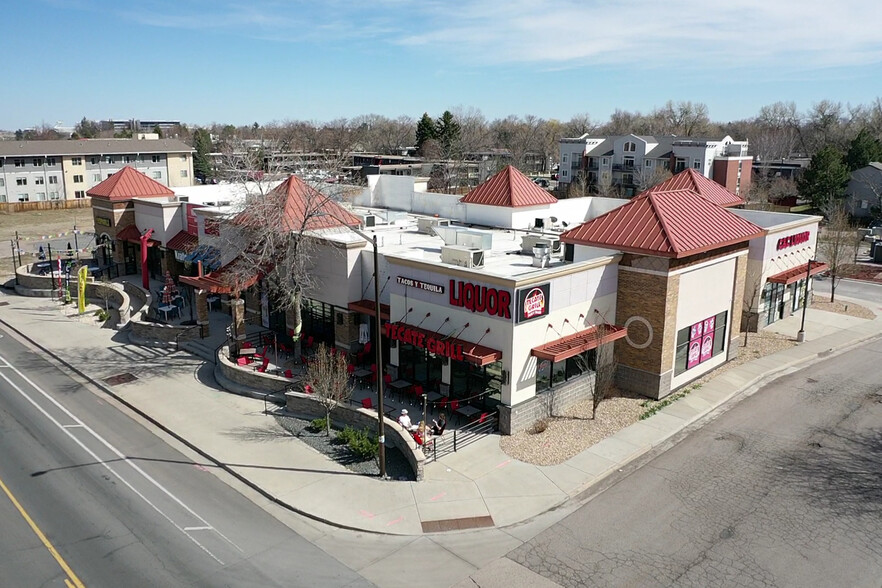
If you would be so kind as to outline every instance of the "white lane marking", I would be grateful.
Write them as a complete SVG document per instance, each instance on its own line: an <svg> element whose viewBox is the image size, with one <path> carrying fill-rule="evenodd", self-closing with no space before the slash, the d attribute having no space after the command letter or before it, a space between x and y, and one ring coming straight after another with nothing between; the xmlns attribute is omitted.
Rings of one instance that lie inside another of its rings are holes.
<svg viewBox="0 0 882 588"><path fill-rule="evenodd" d="M244 552L241 548L215 528L141 468L67 409L1 356L0 360L6 364L36 391L70 418L76 423L76 428L82 428L119 458L113 461L121 461L127 464L179 506L207 527L209 527L222 538L239 551ZM60 423L5 374L0 373L0 378L4 379L51 422L57 426L85 451L142 499L146 503L176 528L189 537L192 541L220 564L225 565L220 560L186 531L126 480L106 462L96 455L92 450L87 447L67 429L74 425L64 425Z"/></svg>
<svg viewBox="0 0 882 588"><path fill-rule="evenodd" d="M207 526L203 526L205 527L185 527L184 530L188 532L193 531L198 531L213 530L213 527Z"/></svg>
<svg viewBox="0 0 882 588"><path fill-rule="evenodd" d="M63 428L67 429L72 428L83 428L83 425L79 424L71 424L67 425L63 425Z"/></svg>

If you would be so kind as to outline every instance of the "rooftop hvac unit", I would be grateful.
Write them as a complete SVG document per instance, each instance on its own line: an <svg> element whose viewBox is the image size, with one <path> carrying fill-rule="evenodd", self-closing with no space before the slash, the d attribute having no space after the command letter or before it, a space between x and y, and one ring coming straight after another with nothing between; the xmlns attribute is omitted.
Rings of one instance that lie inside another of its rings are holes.
<svg viewBox="0 0 882 588"><path fill-rule="evenodd" d="M424 234L434 235L433 227L450 227L450 219L430 218L418 218L418 232Z"/></svg>
<svg viewBox="0 0 882 588"><path fill-rule="evenodd" d="M522 252L526 254L532 254L533 248L538 244L543 244L547 246L551 254L555 254L561 252L561 243L558 236L550 235L529 234L522 236Z"/></svg>
<svg viewBox="0 0 882 588"><path fill-rule="evenodd" d="M357 215L361 220L364 227L374 227L377 223L377 219L376 215L370 214L363 214L361 215Z"/></svg>
<svg viewBox="0 0 882 588"><path fill-rule="evenodd" d="M441 247L441 262L461 267L470 268L482 267L484 264L484 250L454 245L447 245Z"/></svg>

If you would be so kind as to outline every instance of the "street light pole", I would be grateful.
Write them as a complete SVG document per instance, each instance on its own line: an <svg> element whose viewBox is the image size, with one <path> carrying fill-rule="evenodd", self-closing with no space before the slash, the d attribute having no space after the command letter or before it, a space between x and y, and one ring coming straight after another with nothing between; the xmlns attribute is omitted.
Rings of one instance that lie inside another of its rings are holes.
<svg viewBox="0 0 882 588"><path fill-rule="evenodd" d="M799 343L804 342L805 338L804 326L805 322L806 310L808 299L809 283L811 267L813 259L808 260L806 275L804 290L804 295L800 328L797 334L797 342Z"/></svg>
<svg viewBox="0 0 882 588"><path fill-rule="evenodd" d="M377 236L373 235L371 240L373 247L373 274L374 281L376 333L375 343L377 367L378 423L378 451L380 478L386 478L384 421L385 417L384 406L384 400L383 363L381 337L381 317L380 298Z"/></svg>

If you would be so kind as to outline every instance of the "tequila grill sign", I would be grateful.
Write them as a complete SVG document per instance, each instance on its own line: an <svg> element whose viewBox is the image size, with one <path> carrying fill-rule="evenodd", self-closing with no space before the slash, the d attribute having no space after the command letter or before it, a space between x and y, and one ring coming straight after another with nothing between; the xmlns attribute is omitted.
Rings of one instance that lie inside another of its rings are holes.
<svg viewBox="0 0 882 588"><path fill-rule="evenodd" d="M549 306L550 284L546 283L541 285L519 290L517 296L517 322L521 323L548 315L549 311Z"/></svg>

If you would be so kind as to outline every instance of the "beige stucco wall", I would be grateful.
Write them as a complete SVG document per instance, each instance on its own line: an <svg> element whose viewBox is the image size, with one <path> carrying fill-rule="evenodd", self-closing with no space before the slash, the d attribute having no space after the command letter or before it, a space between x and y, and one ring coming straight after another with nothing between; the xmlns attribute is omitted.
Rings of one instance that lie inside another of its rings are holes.
<svg viewBox="0 0 882 588"><path fill-rule="evenodd" d="M78 190L86 191L88 186L86 182L86 156L62 156L62 168L64 188L64 199L75 199L75 192ZM83 176L83 182L78 184L74 184L74 175L79 175ZM80 161L80 165L74 165L72 160L78 157Z"/></svg>
<svg viewBox="0 0 882 588"><path fill-rule="evenodd" d="M173 188L178 187L193 186L193 161L192 154L186 153L167 153L168 186ZM186 177L181 176L182 171L186 171Z"/></svg>

